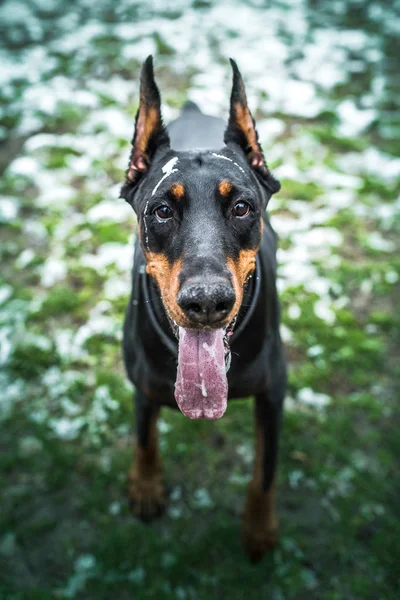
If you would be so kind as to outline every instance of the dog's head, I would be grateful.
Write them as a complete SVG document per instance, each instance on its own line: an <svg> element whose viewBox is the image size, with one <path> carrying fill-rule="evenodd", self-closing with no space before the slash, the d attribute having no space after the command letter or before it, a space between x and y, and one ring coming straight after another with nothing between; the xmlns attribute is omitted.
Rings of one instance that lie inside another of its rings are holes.
<svg viewBox="0 0 400 600"><path fill-rule="evenodd" d="M176 399L182 411L192 417L217 418L223 414L226 403L226 380L224 366L224 353L228 345L227 341L242 303L245 284L254 271L264 223L263 217L269 197L281 187L268 170L259 141L254 121L248 106L243 82L236 63L232 60L233 82L229 120L224 137L225 146L214 150L192 151L176 151L171 148L169 136L161 117L159 92L154 80L152 58L148 57L143 66L141 77L140 104L137 115L130 160L121 194L137 212L140 241L147 263L146 270L157 282L165 309L174 331L179 337L180 364L176 388ZM218 391L210 393L213 385Z"/></svg>
<svg viewBox="0 0 400 600"><path fill-rule="evenodd" d="M224 137L225 147L212 151L177 152L172 149L167 131L162 121L159 90L154 80L152 57L148 57L143 66L141 76L140 105L138 109L129 165L121 194L134 208L138 216L140 241L147 261L147 271L157 282L168 315L172 321L183 328L216 329L227 326L237 314L242 302L244 285L255 268L255 257L260 243L263 226L263 213L270 197L281 187L269 171L259 142L254 120L248 107L244 85L236 63L232 59L233 81L229 119Z"/></svg>

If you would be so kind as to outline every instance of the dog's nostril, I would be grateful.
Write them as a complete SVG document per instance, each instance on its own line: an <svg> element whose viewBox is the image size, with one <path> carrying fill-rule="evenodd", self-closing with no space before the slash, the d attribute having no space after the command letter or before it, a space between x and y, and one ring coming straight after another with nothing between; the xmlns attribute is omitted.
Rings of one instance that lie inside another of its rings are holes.
<svg viewBox="0 0 400 600"><path fill-rule="evenodd" d="M221 302L217 303L215 308L218 313L227 313L228 311L228 307L227 302Z"/></svg>
<svg viewBox="0 0 400 600"><path fill-rule="evenodd" d="M196 303L189 303L186 308L188 311L196 313L200 313L202 312L202 308L200 304Z"/></svg>

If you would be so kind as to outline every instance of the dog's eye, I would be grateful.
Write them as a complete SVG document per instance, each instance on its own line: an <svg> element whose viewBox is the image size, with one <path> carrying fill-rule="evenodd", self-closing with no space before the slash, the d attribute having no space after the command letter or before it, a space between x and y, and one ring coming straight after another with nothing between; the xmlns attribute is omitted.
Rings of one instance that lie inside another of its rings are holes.
<svg viewBox="0 0 400 600"><path fill-rule="evenodd" d="M171 209L166 205L159 205L154 211L154 213L158 219L159 220L167 220L171 218L173 213Z"/></svg>
<svg viewBox="0 0 400 600"><path fill-rule="evenodd" d="M250 209L250 205L246 202L242 201L237 201L239 202L236 202L232 209L232 215L235 217L240 217L240 218L244 217L249 213Z"/></svg>

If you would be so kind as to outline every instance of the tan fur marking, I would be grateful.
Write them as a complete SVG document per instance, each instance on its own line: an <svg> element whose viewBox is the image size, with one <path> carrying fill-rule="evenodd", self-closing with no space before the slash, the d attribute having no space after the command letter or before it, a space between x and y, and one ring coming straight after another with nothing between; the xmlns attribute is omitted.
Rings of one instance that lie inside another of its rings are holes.
<svg viewBox="0 0 400 600"><path fill-rule="evenodd" d="M185 191L184 186L179 183L175 183L171 186L170 190L172 194L176 200L180 200L184 197Z"/></svg>
<svg viewBox="0 0 400 600"><path fill-rule="evenodd" d="M146 448L142 448L138 442L136 445L136 469L139 477L144 478L152 477L161 471L161 462L158 451L158 435L157 424L159 413L159 409L154 415L151 419L149 427L148 440Z"/></svg>
<svg viewBox="0 0 400 600"><path fill-rule="evenodd" d="M259 150L259 145L257 139L253 122L250 111L249 111L248 107L244 107L239 104L235 104L236 123L241 129L245 135L248 142L254 152Z"/></svg>
<svg viewBox="0 0 400 600"><path fill-rule="evenodd" d="M165 505L166 497L163 481L161 463L158 448L157 422L159 411L156 411L150 422L148 444L144 449L137 441L135 455L135 460L128 477L128 494L131 510L134 515L145 520L149 520L161 513Z"/></svg>
<svg viewBox="0 0 400 600"><path fill-rule="evenodd" d="M137 129L137 146L144 155L147 149L149 139L157 127L159 123L159 114L156 108L152 107L148 108L146 112L146 107L141 107L138 120Z"/></svg>
<svg viewBox="0 0 400 600"><path fill-rule="evenodd" d="M183 327L188 326L187 319L185 315L177 303L177 296L179 289L179 276L182 266L182 261L179 260L172 264L168 260L162 253L153 253L145 252L147 261L146 272L154 278L159 288L162 298L164 304L170 317L177 323Z"/></svg>
<svg viewBox="0 0 400 600"><path fill-rule="evenodd" d="M228 181L223 181L219 183L218 187L219 193L224 197L228 197L231 192L233 188L232 183Z"/></svg>
<svg viewBox="0 0 400 600"><path fill-rule="evenodd" d="M275 483L274 481L268 491L263 491L262 487L263 479L264 432L261 424L256 418L256 432L255 455L253 471L253 477L249 485L243 518L242 525L243 542L248 553L253 561L259 560L264 553L272 548L278 541L279 521L275 511Z"/></svg>
<svg viewBox="0 0 400 600"><path fill-rule="evenodd" d="M147 170L147 149L149 140L152 134L156 129L159 124L159 114L156 108L152 107L148 108L141 104L138 118L137 120L135 136L135 150L133 158L135 164L131 164L128 171L127 178L132 182L134 182L135 176L135 172Z"/></svg>
<svg viewBox="0 0 400 600"><path fill-rule="evenodd" d="M232 281L236 296L236 300L230 315L228 322L238 313L243 299L243 287L249 275L250 275L255 271L257 250L241 250L237 261L230 259L227 260L227 267L231 272L233 277Z"/></svg>

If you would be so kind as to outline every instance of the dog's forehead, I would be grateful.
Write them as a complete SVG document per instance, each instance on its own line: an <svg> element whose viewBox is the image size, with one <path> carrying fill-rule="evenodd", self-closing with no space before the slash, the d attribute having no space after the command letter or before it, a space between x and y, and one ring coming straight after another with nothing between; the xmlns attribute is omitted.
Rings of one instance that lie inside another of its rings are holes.
<svg viewBox="0 0 400 600"><path fill-rule="evenodd" d="M218 176L219 174L226 175L230 174L237 177L242 178L246 175L246 164L240 164L243 162L240 156L234 152L220 151L187 152L180 155L177 152L177 157L183 169L189 173L193 171L197 173L202 172Z"/></svg>
<svg viewBox="0 0 400 600"><path fill-rule="evenodd" d="M198 186L199 184L216 185L223 180L239 185L247 185L252 181L248 165L238 154L228 150L216 151L204 151L170 152L156 163L152 172L154 184L152 191L152 195L167 188L176 183Z"/></svg>

